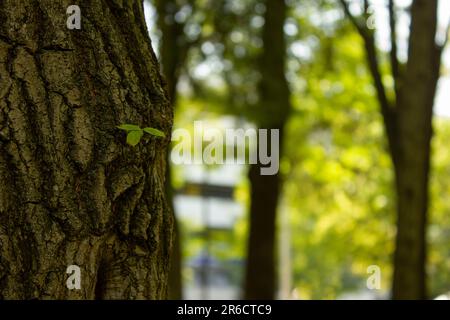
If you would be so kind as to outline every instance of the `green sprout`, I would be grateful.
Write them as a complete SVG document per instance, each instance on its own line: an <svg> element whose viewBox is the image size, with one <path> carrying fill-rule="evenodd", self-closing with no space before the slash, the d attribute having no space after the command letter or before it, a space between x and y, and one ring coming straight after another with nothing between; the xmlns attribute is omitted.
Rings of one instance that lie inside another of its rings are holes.
<svg viewBox="0 0 450 320"><path fill-rule="evenodd" d="M144 134L144 132L157 137L165 137L165 135L162 131L155 128L148 127L144 128L140 128L139 126L131 124L123 124L119 126L116 128L123 130L127 132L127 137L126 142L130 145L134 147L135 146L139 143L141 139Z"/></svg>

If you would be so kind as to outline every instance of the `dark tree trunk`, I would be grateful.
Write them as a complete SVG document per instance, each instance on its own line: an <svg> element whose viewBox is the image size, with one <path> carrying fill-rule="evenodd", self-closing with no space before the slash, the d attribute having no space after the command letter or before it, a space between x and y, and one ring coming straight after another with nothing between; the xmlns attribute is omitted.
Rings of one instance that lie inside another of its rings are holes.
<svg viewBox="0 0 450 320"><path fill-rule="evenodd" d="M393 298L398 299L426 299L426 237L427 213L429 205L428 196L430 161L430 146L432 135L432 114L437 83L439 76L441 49L436 46L435 39L437 20L437 0L415 0L412 5L408 63L400 81L395 120L397 129L395 139L396 148L393 155L396 174L396 186L398 202L398 215L396 247L394 265Z"/></svg>
<svg viewBox="0 0 450 320"><path fill-rule="evenodd" d="M260 172L260 164L250 166L249 178L251 186L250 201L250 232L248 244L244 298L249 299L274 299L276 294L276 275L275 258L276 228L276 215L281 186L280 173L270 176L263 176ZM286 49L283 29L286 13L286 5L284 1L274 0L266 0L265 23L262 36L264 45L260 63L261 81L259 88L260 104L260 118L257 124L262 128L280 129L280 156L282 153L282 144L284 129L290 109L290 94L287 81L284 72Z"/></svg>
<svg viewBox="0 0 450 320"><path fill-rule="evenodd" d="M430 147L432 136L432 119L434 100L437 84L440 74L441 57L443 46L436 45L437 14L438 0L414 0L411 7L411 21L407 63L405 69L401 70L397 57L396 22L394 0L389 0L388 6L390 17L391 39L391 49L390 56L395 92L395 98L393 102L388 99L379 66L373 31L368 29L350 13L348 2L341 0L346 13L365 41L368 62L375 86L384 121L391 156L394 167L397 202L397 227L396 246L394 258L393 299L426 299L426 234L427 222L430 161L431 156Z"/></svg>
<svg viewBox="0 0 450 320"><path fill-rule="evenodd" d="M135 147L126 145L124 133L116 129L117 124L129 123L160 128L169 135L172 122L172 110L160 75L158 63L152 50L144 20L142 1L117 1L95 0L81 6L81 30L67 30L66 25L68 1L58 0L23 1L3 0L0 4L0 176L2 183L0 187L0 299L115 299L165 299L173 219L167 207L164 192L167 140L147 137ZM81 290L66 289L66 267L77 264L81 269Z"/></svg>
<svg viewBox="0 0 450 320"><path fill-rule="evenodd" d="M245 290L244 295L245 299L274 299L276 292L275 242L276 236L276 214L280 188L280 179L279 174L268 176L260 175L260 165L251 165L249 173L249 179L251 183L251 190L250 197L251 201L250 210L250 232L248 241Z"/></svg>

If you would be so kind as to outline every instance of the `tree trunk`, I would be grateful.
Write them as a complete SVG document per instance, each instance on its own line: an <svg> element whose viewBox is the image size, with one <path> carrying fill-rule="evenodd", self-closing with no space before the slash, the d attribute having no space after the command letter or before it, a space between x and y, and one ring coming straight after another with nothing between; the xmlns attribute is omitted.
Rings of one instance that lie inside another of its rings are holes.
<svg viewBox="0 0 450 320"><path fill-rule="evenodd" d="M398 215L396 247L394 263L393 299L426 299L426 237L427 213L429 205L428 196L430 161L430 144L432 136L432 117L434 100L439 74L441 49L436 46L435 39L437 20L437 0L417 0L412 4L408 63L404 74L402 75L396 109L396 149L393 155L396 174L396 187L398 202Z"/></svg>
<svg viewBox="0 0 450 320"><path fill-rule="evenodd" d="M251 201L250 212L250 231L248 243L245 285L244 297L251 300L260 299L270 300L275 298L276 292L276 274L275 260L276 214L279 195L280 183L280 179L279 174L268 176L260 175L260 165L251 165L249 173L249 178L251 185L251 190L250 197Z"/></svg>
<svg viewBox="0 0 450 320"><path fill-rule="evenodd" d="M431 158L430 147L432 135L432 120L434 100L437 84L440 74L441 58L443 47L436 44L437 14L438 0L414 0L411 7L411 19L408 52L408 59L405 70L401 69L397 56L396 21L394 0L390 0L388 4L391 33L391 50L390 55L392 74L394 81L395 98L393 102L389 101L378 64L374 33L350 13L349 5L345 0L341 0L345 12L364 39L368 62L373 79L382 113L391 156L394 167L397 202L397 225L396 248L394 258L393 299L426 299L426 230L427 224L429 176Z"/></svg>
<svg viewBox="0 0 450 320"><path fill-rule="evenodd" d="M160 128L169 135L172 122L172 111L162 81L157 61L151 47L144 19L142 1L121 1L93 0L81 7L81 30L68 30L66 26L68 1L57 0L24 1L3 0L0 4L0 176L2 183L0 187L0 299L165 299L173 219L167 207L164 192L167 140L146 136L135 148L126 144L124 134L115 127L124 123ZM69 290L66 286L68 265L78 265L81 270L81 290Z"/></svg>
<svg viewBox="0 0 450 320"><path fill-rule="evenodd" d="M260 172L260 164L250 166L249 178L251 186L250 203L250 232L248 244L244 298L249 299L274 299L276 294L275 244L276 238L276 214L281 185L279 173L271 176L263 176ZM280 129L280 156L282 153L282 142L284 134L284 129L290 109L290 93L284 72L286 49L283 29L286 13L286 5L284 1L274 0L266 0L265 23L262 36L264 45L260 63L261 79L259 89L261 116L258 122L260 128Z"/></svg>

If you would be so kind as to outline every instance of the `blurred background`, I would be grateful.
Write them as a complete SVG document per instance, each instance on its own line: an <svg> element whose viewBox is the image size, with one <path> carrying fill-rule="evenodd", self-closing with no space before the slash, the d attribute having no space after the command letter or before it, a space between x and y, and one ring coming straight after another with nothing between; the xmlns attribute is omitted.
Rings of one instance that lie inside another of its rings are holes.
<svg viewBox="0 0 450 320"><path fill-rule="evenodd" d="M167 193L176 215L176 235L170 280L170 297L174 299L391 299L394 276L399 189L395 187L395 170L380 99L380 92L367 59L372 39L378 59L378 69L387 99L395 102L402 93L397 90L398 75L392 75L393 65L407 69L412 0L340 1L328 0L153 0L145 2L146 17L153 46L162 64L175 112L174 128L184 128L193 133L194 121L201 120L204 125L224 130L228 128L279 128L282 144L279 175L265 177L255 174L257 166L235 164L215 165L169 165ZM426 256L413 262L425 265L426 276L415 266L399 262L399 276L412 272L407 281L397 284L398 297L416 292L416 297L448 299L450 290L450 104L450 50L443 50L433 114L433 133L428 186L429 198L426 202ZM450 15L450 0L441 0L436 13L437 44L444 42ZM368 266L379 266L381 284L376 290L368 288ZM414 257L415 242L408 249ZM393 18L396 32L392 33Z"/></svg>

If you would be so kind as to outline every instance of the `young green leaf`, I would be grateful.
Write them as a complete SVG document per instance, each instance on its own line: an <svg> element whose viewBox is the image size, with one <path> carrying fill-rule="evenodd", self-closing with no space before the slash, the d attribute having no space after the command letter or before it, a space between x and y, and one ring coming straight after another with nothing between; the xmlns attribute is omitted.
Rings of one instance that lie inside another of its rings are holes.
<svg viewBox="0 0 450 320"><path fill-rule="evenodd" d="M140 128L140 130L134 130L129 132L127 136L127 143L132 146L134 147L135 146L139 143L142 136L143 136L143 132Z"/></svg>
<svg viewBox="0 0 450 320"><path fill-rule="evenodd" d="M131 124L123 124L119 126L116 127L122 130L124 130L128 132L129 131L139 131L142 129L139 126Z"/></svg>
<svg viewBox="0 0 450 320"><path fill-rule="evenodd" d="M159 137L165 137L164 131L163 133L162 131L155 128L147 127L143 129L146 133Z"/></svg>

